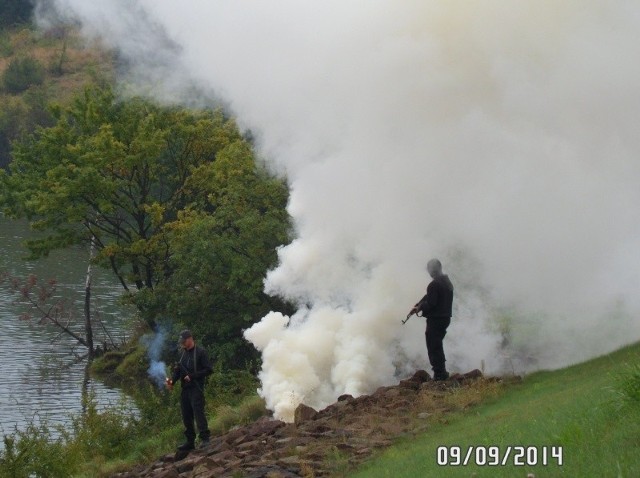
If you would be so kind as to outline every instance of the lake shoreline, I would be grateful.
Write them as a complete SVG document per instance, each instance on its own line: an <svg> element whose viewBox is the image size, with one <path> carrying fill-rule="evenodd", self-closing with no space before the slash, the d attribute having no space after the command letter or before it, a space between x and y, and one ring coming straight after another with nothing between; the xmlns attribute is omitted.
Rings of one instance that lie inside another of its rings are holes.
<svg viewBox="0 0 640 478"><path fill-rule="evenodd" d="M85 374L86 360L78 361L76 356L85 354L70 337L59 335L59 331L49 326L21 320L22 315L29 310L9 288L2 286L0 290L0 360L6 367L4 386L0 391L0 433L9 434L25 429L31 423L47 422L54 426L69 427L73 417L83 412L83 389L94 395L99 408L104 409L124 401L134 405L124 389L93 374ZM34 235L26 221L14 221L0 214L0 270L22 278L34 275L46 280L55 277L57 284L56 295L65 297L73 308L74 317L80 317L83 296L87 254L78 247L54 253L38 261L24 261L27 252L22 243ZM108 271L94 268L92 303L95 313L118 343L127 343L132 334L133 326L130 318L133 314L121 304L121 288ZM100 343L101 334L97 332L96 343Z"/></svg>

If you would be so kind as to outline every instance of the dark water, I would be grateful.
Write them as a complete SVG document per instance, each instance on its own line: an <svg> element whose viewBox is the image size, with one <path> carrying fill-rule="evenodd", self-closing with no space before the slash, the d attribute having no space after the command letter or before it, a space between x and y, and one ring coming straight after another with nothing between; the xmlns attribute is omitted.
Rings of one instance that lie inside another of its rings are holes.
<svg viewBox="0 0 640 478"><path fill-rule="evenodd" d="M27 310L24 305L16 303L16 296L3 286L0 290L0 433L7 434L25 427L28 422L46 419L49 423L67 425L70 415L79 413L82 409L82 392L92 392L100 408L111 405L132 406L122 392L86 376L85 371L86 360L78 361L72 353L83 354L85 349L77 346L69 336L60 336L58 331L50 326L33 325L20 319L21 314ZM81 319L88 251L78 248L54 254L45 259L32 262L24 262L25 249L20 245L31 233L26 223L10 221L0 215L0 270L22 277L34 274L43 279L55 278L59 285L59 293L74 302L77 318ZM117 303L122 290L107 271L94 268L93 306L115 341L124 340L131 325L131 312Z"/></svg>

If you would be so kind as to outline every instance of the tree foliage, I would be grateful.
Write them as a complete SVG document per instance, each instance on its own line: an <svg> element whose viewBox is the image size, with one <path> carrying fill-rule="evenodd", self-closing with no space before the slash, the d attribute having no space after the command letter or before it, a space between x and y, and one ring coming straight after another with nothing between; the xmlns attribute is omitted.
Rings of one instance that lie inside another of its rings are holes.
<svg viewBox="0 0 640 478"><path fill-rule="evenodd" d="M218 356L241 358L239 365L253 356L242 340L240 331L273 305L273 301L262 293L262 280L266 271L276 263L275 248L288 240L287 184L269 175L256 162L252 149L233 123L219 111L192 111L180 108L161 107L139 98L120 102L110 89L88 89L66 110L55 110L56 124L40 130L15 146L9 173L1 175L0 203L11 216L29 218L33 227L45 234L26 243L34 258L54 250L93 240L97 251L95 262L110 267L147 322L153 324L160 318L168 318L193 328L210 344L215 344Z"/></svg>
<svg viewBox="0 0 640 478"><path fill-rule="evenodd" d="M276 246L283 244L288 240L288 217L286 212L287 190L281 182L256 169L252 152L246 143L237 142L220 153L216 161L200 166L189 179L186 186L190 191L200 191L196 196L202 199L181 213L178 220L169 225L172 248L171 268L174 272L153 297L155 310L172 310L181 322L190 324L196 334L207 342L218 344L217 357L230 365L239 367L245 358L253 356L254 349L242 337L241 331L272 309L288 311L285 304L263 293L263 281L266 271L277 262Z"/></svg>

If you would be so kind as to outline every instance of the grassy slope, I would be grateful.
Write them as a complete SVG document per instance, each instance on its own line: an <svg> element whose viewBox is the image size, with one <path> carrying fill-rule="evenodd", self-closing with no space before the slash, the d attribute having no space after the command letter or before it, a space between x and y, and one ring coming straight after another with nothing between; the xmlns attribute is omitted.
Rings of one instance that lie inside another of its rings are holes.
<svg viewBox="0 0 640 478"><path fill-rule="evenodd" d="M625 364L638 363L640 359L640 343L595 360L553 372L540 372L527 377L522 384L510 387L498 398L451 418L447 424L435 424L431 430L416 438L393 446L352 476L359 477L523 477L532 472L537 477L563 476L574 477L640 477L640 406L620 408L614 389L619 375L624 372ZM530 467L437 467L436 450L439 445L460 445L465 451L469 445L487 445L504 447L508 445L562 445L564 449L564 466Z"/></svg>
<svg viewBox="0 0 640 478"><path fill-rule="evenodd" d="M49 126L54 120L49 111L49 104L66 105L88 85L112 82L115 74L113 54L96 44L89 45L81 39L78 32L71 28L64 29L60 28L47 31L39 31L28 25L22 25L11 28L0 28L0 168L6 167L10 161L10 144L35 130L39 126ZM16 94L7 91L4 82L4 72L14 60L30 57L38 61L43 69L44 76L42 85L33 84L26 90Z"/></svg>
<svg viewBox="0 0 640 478"><path fill-rule="evenodd" d="M113 60L110 53L96 45L86 46L86 42L80 37L77 31L70 29L65 34L37 31L27 25L10 29L0 30L0 76L14 58L30 56L38 60L45 67L45 87L51 98L64 104L71 96L81 91L84 85L95 82L97 78L113 78ZM59 65L62 56L62 72L54 72L55 67ZM10 96L1 92L0 96ZM66 36L66 49L64 47Z"/></svg>
<svg viewBox="0 0 640 478"><path fill-rule="evenodd" d="M83 478L107 477L115 473L131 470L135 466L148 464L153 462L161 456L174 453L176 445L184 441L182 424L177 419L175 424L168 426L159 433L140 438L127 454L106 462L98 460L86 463L82 471L76 476ZM250 395L242 399L236 406L220 405L208 411L209 428L214 436L228 431L236 425L246 425L267 414L263 399L255 395ZM178 406L175 402L172 406L177 410ZM173 394L180 394L178 390Z"/></svg>

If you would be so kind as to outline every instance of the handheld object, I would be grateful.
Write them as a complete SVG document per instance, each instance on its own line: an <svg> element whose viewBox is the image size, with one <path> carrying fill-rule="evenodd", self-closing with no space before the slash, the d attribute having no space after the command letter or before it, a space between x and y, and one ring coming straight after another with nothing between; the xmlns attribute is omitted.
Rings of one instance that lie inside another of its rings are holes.
<svg viewBox="0 0 640 478"><path fill-rule="evenodd" d="M409 319L414 315L419 316L417 317L422 317L419 310L417 311L411 310L404 320L401 321L403 325L406 324Z"/></svg>

